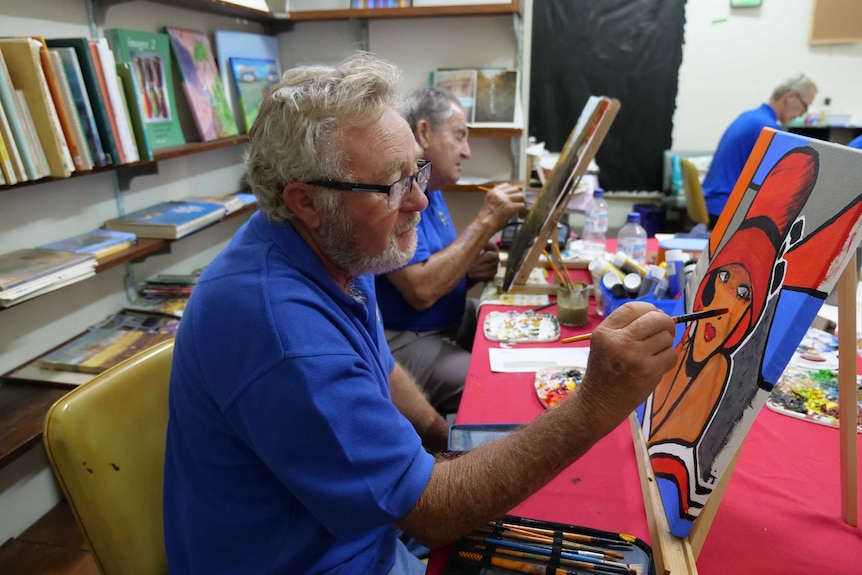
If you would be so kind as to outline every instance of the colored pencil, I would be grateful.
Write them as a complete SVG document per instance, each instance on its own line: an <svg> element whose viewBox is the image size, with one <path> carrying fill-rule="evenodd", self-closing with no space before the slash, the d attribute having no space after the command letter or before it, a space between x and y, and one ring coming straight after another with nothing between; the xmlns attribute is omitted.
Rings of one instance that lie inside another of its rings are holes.
<svg viewBox="0 0 862 575"><path fill-rule="evenodd" d="M712 310L707 310L699 312L671 317L674 323L684 323L713 317L724 314L728 312L728 308L720 308ZM560 343L571 343L589 340L591 337L592 333L587 333L562 339Z"/></svg>

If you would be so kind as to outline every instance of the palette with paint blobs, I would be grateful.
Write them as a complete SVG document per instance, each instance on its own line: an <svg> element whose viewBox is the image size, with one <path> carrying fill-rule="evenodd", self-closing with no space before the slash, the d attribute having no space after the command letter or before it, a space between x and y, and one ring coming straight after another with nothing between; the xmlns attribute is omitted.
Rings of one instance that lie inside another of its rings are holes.
<svg viewBox="0 0 862 575"><path fill-rule="evenodd" d="M538 370L535 375L534 384L538 398L544 407L549 408L554 407L564 400L582 381L585 370L584 367L567 366L569 367L549 367Z"/></svg>
<svg viewBox="0 0 862 575"><path fill-rule="evenodd" d="M560 336L560 325L554 314L512 311L494 311L487 315L484 322L484 335L490 341L495 341L512 343L525 342L545 342L556 341Z"/></svg>
<svg viewBox="0 0 862 575"><path fill-rule="evenodd" d="M766 406L772 410L796 418L824 425L835 427L839 427L838 400L838 386L837 371L831 369L811 370L790 365L783 373L767 399ZM857 431L862 433L862 377L857 376L857 402L856 419Z"/></svg>

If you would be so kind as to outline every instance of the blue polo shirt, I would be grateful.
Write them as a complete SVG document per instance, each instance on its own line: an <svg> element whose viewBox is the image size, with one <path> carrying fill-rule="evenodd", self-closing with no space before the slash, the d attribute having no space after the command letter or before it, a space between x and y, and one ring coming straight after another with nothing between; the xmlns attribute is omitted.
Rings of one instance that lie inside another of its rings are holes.
<svg viewBox="0 0 862 575"><path fill-rule="evenodd" d="M226 249L207 267L192 295L178 331L170 385L170 408L165 467L164 522L170 574L268 574L327 573L350 574L384 573L392 566L396 536L395 522L413 508L430 476L434 462L412 427L391 402L388 381L394 362L384 337L371 276L359 277L353 284L360 301L340 290L302 238L289 225L273 223L258 212L239 230Z"/></svg>
<svg viewBox="0 0 862 575"><path fill-rule="evenodd" d="M464 314L467 290L466 276L452 289L427 310L417 310L410 305L384 274L376 277L377 296L385 327L400 330L428 331L442 329L458 324ZM421 214L421 220L417 227L418 243L414 256L407 265L424 262L434 254L449 246L458 237L446 204L441 191L435 191L427 194L429 202L427 207Z"/></svg>
<svg viewBox="0 0 862 575"><path fill-rule="evenodd" d="M862 149L862 135L860 135L853 139L848 145L850 147L858 149Z"/></svg>
<svg viewBox="0 0 862 575"><path fill-rule="evenodd" d="M718 145L703 183L702 188L709 214L715 216L720 215L763 128L769 127L781 130L775 110L764 102L758 108L744 112L733 121L723 134Z"/></svg>

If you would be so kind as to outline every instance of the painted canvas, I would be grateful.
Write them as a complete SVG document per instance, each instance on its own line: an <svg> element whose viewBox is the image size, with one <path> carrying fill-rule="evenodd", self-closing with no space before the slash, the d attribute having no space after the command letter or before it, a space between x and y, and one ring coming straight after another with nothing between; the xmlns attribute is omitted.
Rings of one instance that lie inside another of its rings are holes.
<svg viewBox="0 0 862 575"><path fill-rule="evenodd" d="M754 420L858 244L862 211L862 152L843 146L764 128L686 288L679 306L688 311L727 308L725 315L680 326L677 333L678 366L668 372L638 414L672 534L685 537L743 441Z"/></svg>
<svg viewBox="0 0 862 575"><path fill-rule="evenodd" d="M271 87L279 81L279 74L275 61L270 59L230 58L231 73L238 96L238 102L241 109L244 126L246 132L250 129L256 118L261 104L265 96Z"/></svg>
<svg viewBox="0 0 862 575"><path fill-rule="evenodd" d="M240 129L244 124L238 95L235 89L230 67L230 58L244 58L265 59L274 61L279 77L281 77L280 48L277 36L229 30L215 30L213 34L217 61L223 86L233 113L236 124Z"/></svg>
<svg viewBox="0 0 862 575"><path fill-rule="evenodd" d="M473 122L478 125L489 124L508 124L515 125L519 110L520 100L518 96L518 71L501 69L481 69L477 71L476 92L476 102Z"/></svg>
<svg viewBox="0 0 862 575"><path fill-rule="evenodd" d="M197 31L166 27L183 82L183 87L194 118L195 123L202 140L207 141L237 135L238 131L225 92L207 35Z"/></svg>
<svg viewBox="0 0 862 575"><path fill-rule="evenodd" d="M448 90L458 97L465 114L468 123L472 123L474 118L476 95L477 69L450 69L448 70L437 70L432 75L432 85L441 88Z"/></svg>
<svg viewBox="0 0 862 575"><path fill-rule="evenodd" d="M552 230L556 225L578 184L598 150L620 107L618 100L605 97L591 96L585 105L559 156L557 162L546 180L512 242L509 252L502 288L507 293L517 284L523 285L538 261Z"/></svg>

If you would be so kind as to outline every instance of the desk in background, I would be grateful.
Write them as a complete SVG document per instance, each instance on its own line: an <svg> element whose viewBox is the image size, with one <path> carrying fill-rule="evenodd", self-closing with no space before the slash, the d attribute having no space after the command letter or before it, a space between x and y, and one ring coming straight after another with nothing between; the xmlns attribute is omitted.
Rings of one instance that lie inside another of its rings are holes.
<svg viewBox="0 0 862 575"><path fill-rule="evenodd" d="M755 575L824 573L847 575L862 573L862 529L846 525L840 517L839 430L801 421L763 409L751 428L697 563L700 575L751 574ZM538 492L510 512L516 515L630 533L649 543L650 539L629 423L625 422ZM544 412L533 388L533 373L491 373L487 350L500 344L487 341L479 329L475 342L457 423L526 423ZM426 574L440 575L449 555L446 550L434 550ZM575 329L563 327L563 337L594 330L600 319L592 311L588 325ZM480 308L479 327L489 311L508 308L487 305ZM519 345L559 347L560 343Z"/></svg>

